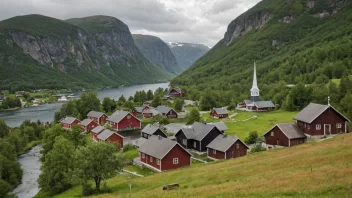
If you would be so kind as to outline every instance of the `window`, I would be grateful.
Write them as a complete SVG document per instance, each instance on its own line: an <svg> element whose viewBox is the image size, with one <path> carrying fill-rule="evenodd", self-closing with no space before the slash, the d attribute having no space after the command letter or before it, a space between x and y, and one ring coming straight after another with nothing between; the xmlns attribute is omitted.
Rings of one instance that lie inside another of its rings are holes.
<svg viewBox="0 0 352 198"><path fill-rule="evenodd" d="M150 162L153 162L153 157L150 157Z"/></svg>
<svg viewBox="0 0 352 198"><path fill-rule="evenodd" d="M305 122L304 124L304 128L306 128L307 127Z"/></svg>
<svg viewBox="0 0 352 198"><path fill-rule="evenodd" d="M216 150L213 150L213 154L216 154Z"/></svg>
<svg viewBox="0 0 352 198"><path fill-rule="evenodd" d="M194 143L194 148L198 147L197 146L197 143L195 141Z"/></svg>
<svg viewBox="0 0 352 198"><path fill-rule="evenodd" d="M272 135L270 136L274 136L274 132L269 133Z"/></svg>
<svg viewBox="0 0 352 198"><path fill-rule="evenodd" d="M236 143L236 148L239 149L239 143Z"/></svg>
<svg viewBox="0 0 352 198"><path fill-rule="evenodd" d="M143 152L142 154L142 158L144 159L145 158L145 154Z"/></svg>
<svg viewBox="0 0 352 198"><path fill-rule="evenodd" d="M160 160L158 158L156 161L157 165L160 165Z"/></svg>
<svg viewBox="0 0 352 198"><path fill-rule="evenodd" d="M341 123L337 123L336 126L336 128L342 128L342 124Z"/></svg>
<svg viewBox="0 0 352 198"><path fill-rule="evenodd" d="M177 158L173 158L173 164L178 164L179 163L179 159Z"/></svg>
<svg viewBox="0 0 352 198"><path fill-rule="evenodd" d="M316 125L316 130L321 130L321 125L319 124Z"/></svg>
<svg viewBox="0 0 352 198"><path fill-rule="evenodd" d="M187 139L183 139L182 143L183 141L183 145L187 145Z"/></svg>

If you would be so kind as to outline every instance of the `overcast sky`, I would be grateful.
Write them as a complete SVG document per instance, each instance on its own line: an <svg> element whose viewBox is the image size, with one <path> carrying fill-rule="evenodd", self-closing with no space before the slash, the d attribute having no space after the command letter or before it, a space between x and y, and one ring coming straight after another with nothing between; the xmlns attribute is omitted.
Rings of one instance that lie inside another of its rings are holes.
<svg viewBox="0 0 352 198"><path fill-rule="evenodd" d="M261 0L0 0L0 20L10 18L17 15L36 14L40 14L61 19L66 19L76 17L82 17L96 15L106 15L115 17L121 20L128 25L132 33L147 34L157 36L165 41L184 42L192 42L201 43L212 47L223 37L229 23L238 16L259 2Z"/></svg>

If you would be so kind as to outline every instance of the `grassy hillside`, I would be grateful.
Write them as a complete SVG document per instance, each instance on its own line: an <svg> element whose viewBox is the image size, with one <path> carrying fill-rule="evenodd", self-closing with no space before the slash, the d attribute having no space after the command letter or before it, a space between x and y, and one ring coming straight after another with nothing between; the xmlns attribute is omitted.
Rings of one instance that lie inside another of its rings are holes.
<svg viewBox="0 0 352 198"><path fill-rule="evenodd" d="M186 71L172 81L172 85L185 86L199 90L232 90L236 95L247 94L251 86L253 67L253 62L257 61L257 71L259 88L266 84L274 84L281 81L287 84L296 84L302 82L307 84L318 83L325 83L334 78L338 78L347 73L352 73L352 28L351 24L352 16L352 7L350 1L332 0L316 0L313 8L307 7L307 1L301 0L284 1L278 0L264 0L229 24L225 38L218 42L218 44ZM238 37L229 40L230 35L235 34L237 30L243 30ZM265 16L272 16L266 24L257 25L264 20ZM322 14L325 10L330 12L326 15ZM247 31L245 27L254 27ZM261 92L262 96L268 92Z"/></svg>
<svg viewBox="0 0 352 198"><path fill-rule="evenodd" d="M268 151L249 155L241 158L224 161L219 161L206 164L196 164L191 167L157 174L143 178L132 178L132 192L131 197L248 197L348 197L352 194L352 134L343 134L330 139L319 142L308 143L295 147ZM127 176L123 175L108 180L108 185L112 190L112 194L104 194L95 197L129 197L129 189L127 181ZM55 197L75 197L80 196L80 187L75 187ZM180 183L180 188L176 190L166 191L162 191L162 186L170 183Z"/></svg>

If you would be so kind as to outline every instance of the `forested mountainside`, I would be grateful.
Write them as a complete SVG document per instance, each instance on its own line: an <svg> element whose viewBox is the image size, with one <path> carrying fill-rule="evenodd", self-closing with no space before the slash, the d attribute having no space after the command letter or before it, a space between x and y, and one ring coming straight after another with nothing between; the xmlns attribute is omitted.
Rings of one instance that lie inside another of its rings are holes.
<svg viewBox="0 0 352 198"><path fill-rule="evenodd" d="M168 42L167 44L174 55L179 65L183 70L187 69L193 64L201 57L211 49L209 47L202 44L193 43L173 42Z"/></svg>
<svg viewBox="0 0 352 198"><path fill-rule="evenodd" d="M174 74L178 74L182 72L184 70L179 67L179 66L175 57L171 51L168 47L166 43L159 38L154 36L137 34L132 35L136 45L147 59L152 63L162 69L166 71Z"/></svg>
<svg viewBox="0 0 352 198"><path fill-rule="evenodd" d="M222 104L234 103L248 97L250 88L252 84L253 64L256 60L257 68L258 84L262 98L272 99L275 104L281 105L289 91L284 91L287 84L296 84L300 83L311 84L313 89L318 88L325 91L326 83L335 78L339 79L352 73L352 2L347 0L264 0L231 22L228 27L223 39L205 55L201 58L191 67L179 76L172 80L172 86L186 86L196 100L200 98L200 93L218 91L217 94L208 95L217 95ZM325 96L329 94L329 90L326 90ZM337 100L343 96L334 98Z"/></svg>
<svg viewBox="0 0 352 198"><path fill-rule="evenodd" d="M172 76L153 65L145 58L135 45L131 34L127 26L116 18L104 16L96 16L64 21L40 15L26 15L8 19L0 22L0 89L6 89L19 90L45 88L69 88L73 89L113 87L115 86L156 82L165 81L171 78Z"/></svg>

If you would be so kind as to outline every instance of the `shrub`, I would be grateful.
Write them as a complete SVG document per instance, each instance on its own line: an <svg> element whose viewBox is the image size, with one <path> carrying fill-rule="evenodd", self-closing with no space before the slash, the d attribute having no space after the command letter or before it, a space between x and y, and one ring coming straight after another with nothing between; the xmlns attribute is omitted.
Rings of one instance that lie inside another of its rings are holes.
<svg viewBox="0 0 352 198"><path fill-rule="evenodd" d="M258 135L257 131L251 131L248 137L245 138L245 143L248 144L252 144L256 143L256 142L258 139Z"/></svg>
<svg viewBox="0 0 352 198"><path fill-rule="evenodd" d="M161 124L166 125L170 123L168 119L167 118L163 118L158 122Z"/></svg>
<svg viewBox="0 0 352 198"><path fill-rule="evenodd" d="M261 146L261 144L260 146L259 144L254 146L250 149L250 153L254 153L264 151L266 151L266 148Z"/></svg>
<svg viewBox="0 0 352 198"><path fill-rule="evenodd" d="M126 152L130 150L134 149L133 145L129 143L130 144L126 144L123 148L123 152Z"/></svg>

